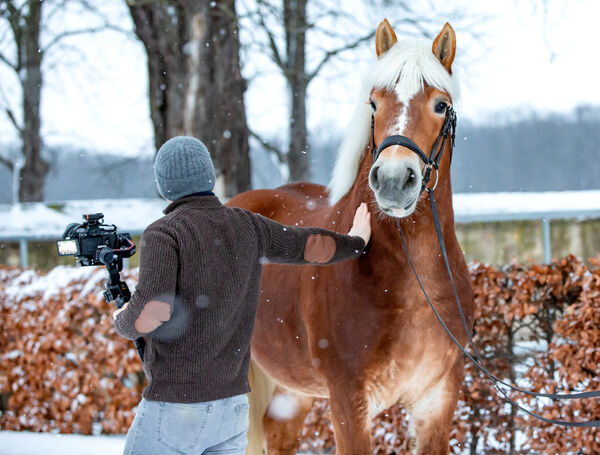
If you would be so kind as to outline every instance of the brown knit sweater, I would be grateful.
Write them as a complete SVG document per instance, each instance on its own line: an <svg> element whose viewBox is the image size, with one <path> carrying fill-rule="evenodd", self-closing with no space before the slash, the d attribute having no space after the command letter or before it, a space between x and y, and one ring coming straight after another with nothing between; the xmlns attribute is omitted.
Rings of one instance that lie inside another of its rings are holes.
<svg viewBox="0 0 600 455"><path fill-rule="evenodd" d="M186 403L209 401L249 392L248 377L250 346L259 294L262 263L269 262L291 264L319 263L324 265L359 256L366 245L360 237L352 237L317 228L301 228L286 226L243 209L225 207L215 196L191 196L172 202L165 211L166 215L150 225L143 234L140 243L139 281L132 299L114 321L117 334L130 339L146 337L143 367L149 382L142 395L149 400Z"/></svg>

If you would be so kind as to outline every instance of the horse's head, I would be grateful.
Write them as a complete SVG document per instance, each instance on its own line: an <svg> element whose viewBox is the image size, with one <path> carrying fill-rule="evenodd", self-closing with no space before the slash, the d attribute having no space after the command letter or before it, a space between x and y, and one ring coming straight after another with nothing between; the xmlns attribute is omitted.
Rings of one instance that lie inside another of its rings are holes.
<svg viewBox="0 0 600 455"><path fill-rule="evenodd" d="M429 156L447 119L447 112L452 106L452 99L458 95L451 68L455 53L455 33L450 25L446 24L430 46L416 43L397 43L397 38L388 21L384 20L379 26L376 33L376 48L378 59L373 65L363 95L341 149L330 186L332 203L339 199L350 189L357 174L361 155L363 159L363 170L367 159L371 161L368 182L379 208L388 215L395 217L409 216L415 209L424 186L425 158ZM431 186L449 174L449 151L441 162L439 171L430 170ZM403 144L390 143L390 136L404 136ZM366 148L371 150L370 156L362 155ZM443 146L450 147L449 140ZM421 157L416 150L422 151Z"/></svg>
<svg viewBox="0 0 600 455"><path fill-rule="evenodd" d="M369 102L373 112L374 125L372 145L379 147L386 138L392 136L404 136L411 139L428 157L439 136L448 110L452 105L452 99L448 91L426 83L416 87L407 80L412 75L405 75L401 70L398 79L393 86L375 87L371 90ZM392 144L374 155L375 160L369 174L369 184L382 211L390 216L401 217L410 215L415 209L422 189L425 163L417 153L403 145ZM455 33L450 25L446 24L433 43L432 54L437 60L429 59L431 63L439 66L438 71L451 76L451 67L455 53ZM376 49L379 58L385 58L384 54L392 49L398 39L386 19L379 26L376 33ZM439 176L435 174L432 180L433 185ZM409 71L415 69L406 67L402 70Z"/></svg>

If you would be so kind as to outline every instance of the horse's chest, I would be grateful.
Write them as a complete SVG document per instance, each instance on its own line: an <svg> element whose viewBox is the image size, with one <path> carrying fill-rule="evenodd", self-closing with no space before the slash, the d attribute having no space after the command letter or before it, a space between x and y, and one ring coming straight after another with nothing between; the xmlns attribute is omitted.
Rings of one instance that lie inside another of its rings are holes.
<svg viewBox="0 0 600 455"><path fill-rule="evenodd" d="M437 389L436 385L442 380L454 362L455 354L450 351L427 349L420 352L420 355L412 358L392 358L385 365L373 369L368 376L365 390L369 405L369 414L373 417L398 402L409 407L413 404L421 401Z"/></svg>

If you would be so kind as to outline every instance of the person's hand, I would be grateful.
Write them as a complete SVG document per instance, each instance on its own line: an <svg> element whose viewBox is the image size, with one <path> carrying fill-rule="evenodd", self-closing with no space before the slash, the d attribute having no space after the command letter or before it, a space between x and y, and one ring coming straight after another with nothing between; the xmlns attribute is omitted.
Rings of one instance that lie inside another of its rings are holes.
<svg viewBox="0 0 600 455"><path fill-rule="evenodd" d="M353 236L358 236L362 238L367 246L370 239L371 233L371 226L370 222L371 218L371 213L368 211L367 204L363 201L356 211L352 227L348 233L348 235Z"/></svg>
<svg viewBox="0 0 600 455"><path fill-rule="evenodd" d="M113 312L113 319L117 319L116 318L118 314L126 309L129 303L130 302L126 302L122 307L118 309Z"/></svg>

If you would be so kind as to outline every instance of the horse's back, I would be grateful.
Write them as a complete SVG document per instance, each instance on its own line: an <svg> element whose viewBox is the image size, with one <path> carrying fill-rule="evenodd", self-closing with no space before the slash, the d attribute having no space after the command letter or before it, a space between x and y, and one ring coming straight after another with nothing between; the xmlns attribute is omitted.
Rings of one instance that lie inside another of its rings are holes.
<svg viewBox="0 0 600 455"><path fill-rule="evenodd" d="M252 344L252 356L264 371L279 383L291 389L322 395L328 393L325 383L314 368L309 351L306 323L301 305L301 288L310 280L310 264L302 267L278 264L266 264L263 269L261 288ZM242 193L229 200L227 205L244 208L287 225L316 226L323 224L323 214L330 211L327 192L325 186L309 183L294 183L271 189L254 190Z"/></svg>
<svg viewBox="0 0 600 455"><path fill-rule="evenodd" d="M315 225L304 221L310 219L315 219L315 215L329 208L328 201L328 193L326 187L314 183L300 182L288 184L272 189L251 190L235 196L227 202L227 206L241 207L285 224L296 225Z"/></svg>

